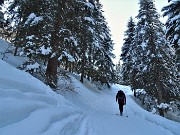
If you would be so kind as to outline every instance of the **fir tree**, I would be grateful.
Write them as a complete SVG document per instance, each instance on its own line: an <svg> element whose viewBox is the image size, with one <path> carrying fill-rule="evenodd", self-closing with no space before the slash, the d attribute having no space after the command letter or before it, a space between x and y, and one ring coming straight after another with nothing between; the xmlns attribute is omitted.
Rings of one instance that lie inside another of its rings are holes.
<svg viewBox="0 0 180 135"><path fill-rule="evenodd" d="M135 24L132 17L131 16L127 25L127 30L125 32L124 37L125 35L124 41L124 45L123 43L122 49L121 60L123 61L122 68L122 75L124 84L129 85L130 85L131 77L133 75L129 75L131 74L131 68L133 64L133 60L132 56L133 46L135 31Z"/></svg>
<svg viewBox="0 0 180 135"><path fill-rule="evenodd" d="M140 0L140 8L139 13L137 17L138 21L136 29L135 42L136 46L134 50L134 54L136 54L135 59L135 66L137 70L136 78L139 82L142 85L139 87L143 87L147 93L154 97L158 99L158 103L167 102L172 99L169 98L172 97L177 97L179 93L177 88L178 84L174 75L175 71L173 67L174 66L173 61L173 51L172 49L166 41L165 36L165 34L163 30L163 25L159 20L159 16L154 5L153 0Z"/></svg>
<svg viewBox="0 0 180 135"><path fill-rule="evenodd" d="M180 7L179 9L180 5L180 1L178 0L169 0L170 4L169 5L162 8L162 11L164 11L164 16L168 16L168 18L166 24L166 28L167 28L166 32L166 36L167 38L175 49L176 51L176 55L177 61L176 61L178 69L179 72L180 70ZM180 77L180 74L177 76Z"/></svg>
<svg viewBox="0 0 180 135"><path fill-rule="evenodd" d="M94 1L83 1L79 3L78 10L78 19L79 17L76 27L76 34L78 41L78 47L77 45L78 50L77 53L79 58L77 62L78 63L78 67L79 71L77 71L81 74L81 78L80 80L83 84L83 78L87 76L85 75L88 75L89 69L88 67L90 66L91 68L91 65L89 65L91 60L89 60L91 55L91 48L93 41L93 31L95 23L93 17L93 15L95 11L95 5Z"/></svg>
<svg viewBox="0 0 180 135"><path fill-rule="evenodd" d="M115 83L118 84L123 84L122 71L122 67L120 59L119 60L117 65L116 63L115 70Z"/></svg>
<svg viewBox="0 0 180 135"><path fill-rule="evenodd" d="M89 1L89 2L84 5L86 5L85 12L82 12L81 17L83 17L81 20L81 24L77 26L79 27L77 29L78 33L77 36L79 40L78 47L79 45L80 50L78 55L79 55L81 61L78 62L80 66L81 72L80 70L81 76L81 80L83 83L83 79L86 75L89 80L92 80L99 81L103 84L105 84L109 85L109 82L113 80L112 79L114 76L114 74L112 58L114 58L114 54L112 52L113 48L113 44L111 38L110 31L108 27L104 17L102 13L102 6L100 3L93 1Z"/></svg>
<svg viewBox="0 0 180 135"><path fill-rule="evenodd" d="M109 86L109 83L115 81L115 76L114 65L112 59L116 57L115 56L112 52L113 50L113 42L111 38L110 30L108 26L105 18L102 13L102 6L99 2L98 5L98 10L95 17L96 22L95 29L95 35L94 40L95 38L94 47L94 60L95 66L94 64L94 69L99 69L97 70L96 71L96 75L95 79L100 81L101 83L106 84Z"/></svg>

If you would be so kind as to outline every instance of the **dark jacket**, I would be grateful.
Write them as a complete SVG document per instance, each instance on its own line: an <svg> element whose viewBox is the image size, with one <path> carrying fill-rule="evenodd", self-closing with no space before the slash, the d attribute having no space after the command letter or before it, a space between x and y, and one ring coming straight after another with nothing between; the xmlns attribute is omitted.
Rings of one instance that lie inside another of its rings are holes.
<svg viewBox="0 0 180 135"><path fill-rule="evenodd" d="M118 101L119 104L124 105L126 104L126 97L123 91L119 90L116 96L116 103Z"/></svg>

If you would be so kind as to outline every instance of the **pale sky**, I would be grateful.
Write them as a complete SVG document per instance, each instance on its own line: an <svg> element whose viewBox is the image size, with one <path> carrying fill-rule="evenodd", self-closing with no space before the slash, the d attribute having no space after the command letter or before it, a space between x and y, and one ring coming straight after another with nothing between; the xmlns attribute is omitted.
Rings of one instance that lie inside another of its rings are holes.
<svg viewBox="0 0 180 135"><path fill-rule="evenodd" d="M99 0L100 2L103 6L104 14L106 18L111 31L112 37L113 40L115 44L113 53L116 55L116 59L114 60L113 60L115 64L118 63L119 57L121 53L121 48L123 44L124 34L124 32L127 28L127 24L130 17L131 15L135 20L135 18L138 14L139 6L139 0ZM167 5L168 5L168 0L155 0L155 5L156 7L158 12L162 15L161 8ZM161 21L164 22L166 21L166 18L162 18Z"/></svg>

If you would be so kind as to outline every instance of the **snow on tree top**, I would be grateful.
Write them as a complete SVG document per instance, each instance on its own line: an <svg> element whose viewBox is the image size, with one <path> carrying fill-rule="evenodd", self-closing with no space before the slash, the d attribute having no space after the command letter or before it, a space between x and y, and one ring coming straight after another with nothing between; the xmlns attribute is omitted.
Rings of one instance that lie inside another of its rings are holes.
<svg viewBox="0 0 180 135"><path fill-rule="evenodd" d="M41 54L46 55L50 54L51 52L51 48L50 47L46 48L45 48L44 44L42 47L40 47Z"/></svg>
<svg viewBox="0 0 180 135"><path fill-rule="evenodd" d="M28 65L27 65L26 69L29 70L34 69L38 69L40 65L36 62L36 63Z"/></svg>
<svg viewBox="0 0 180 135"><path fill-rule="evenodd" d="M94 5L89 2L88 1L85 5L91 9L94 10Z"/></svg>
<svg viewBox="0 0 180 135"><path fill-rule="evenodd" d="M27 24L31 21L32 21L31 24L34 25L36 24L44 18L40 17L42 16L38 17L33 13L31 13L28 18L26 22L25 21L25 26Z"/></svg>
<svg viewBox="0 0 180 135"><path fill-rule="evenodd" d="M59 61L62 60L63 57L65 57L69 60L68 61L72 62L76 61L75 60L72 55L68 54L67 52L63 51L62 54L58 59Z"/></svg>
<svg viewBox="0 0 180 135"><path fill-rule="evenodd" d="M164 109L169 107L169 105L165 103L160 103L162 104L158 105L158 108L163 108Z"/></svg>

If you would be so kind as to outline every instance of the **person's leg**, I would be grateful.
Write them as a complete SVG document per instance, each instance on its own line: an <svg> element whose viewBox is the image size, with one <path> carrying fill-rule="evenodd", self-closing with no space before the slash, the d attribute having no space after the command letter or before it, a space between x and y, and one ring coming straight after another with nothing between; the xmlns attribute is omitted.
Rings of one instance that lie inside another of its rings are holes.
<svg viewBox="0 0 180 135"><path fill-rule="evenodd" d="M121 116L121 105L119 103L119 108L120 114Z"/></svg>
<svg viewBox="0 0 180 135"><path fill-rule="evenodd" d="M120 104L119 106L120 108L120 115L124 114L123 113L123 105Z"/></svg>

